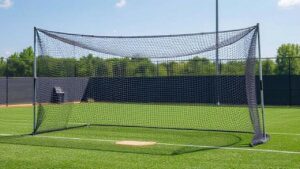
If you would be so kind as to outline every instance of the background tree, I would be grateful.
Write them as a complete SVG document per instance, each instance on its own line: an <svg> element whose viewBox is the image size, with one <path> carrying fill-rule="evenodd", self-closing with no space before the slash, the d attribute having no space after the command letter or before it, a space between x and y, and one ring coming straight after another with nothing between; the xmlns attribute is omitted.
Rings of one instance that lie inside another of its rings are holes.
<svg viewBox="0 0 300 169"><path fill-rule="evenodd" d="M8 67L8 72L7 70L8 76L17 77L29 77L33 76L33 67L34 53L32 47L29 47L25 49L20 53L15 53L9 57L7 61Z"/></svg>
<svg viewBox="0 0 300 169"><path fill-rule="evenodd" d="M157 75L163 77L168 76L168 72L166 64L165 64L162 62L158 62L156 63L157 65L157 71L158 71Z"/></svg>
<svg viewBox="0 0 300 169"><path fill-rule="evenodd" d="M224 62L222 63L221 68L221 74L224 75L244 75L245 73L245 62L243 61L239 61L233 60L235 61L228 61L224 63Z"/></svg>
<svg viewBox="0 0 300 169"><path fill-rule="evenodd" d="M156 65L153 63L152 63L150 59L146 58L134 58L136 59L131 59L130 63L128 64L134 64L135 69L134 74L136 76L149 77L156 76Z"/></svg>
<svg viewBox="0 0 300 169"><path fill-rule="evenodd" d="M215 64L208 59L206 58L194 57L194 58L188 61L185 67L184 74L187 75L191 76L206 75L215 75Z"/></svg>
<svg viewBox="0 0 300 169"><path fill-rule="evenodd" d="M0 77L2 77L6 76L6 61L5 63L4 57L0 57Z"/></svg>
<svg viewBox="0 0 300 169"><path fill-rule="evenodd" d="M111 62L112 66L113 77L126 77L127 75L128 66L130 63L129 64L129 60L128 58L124 58L118 59L120 58L113 58L115 59L111 59L107 60L107 62Z"/></svg>
<svg viewBox="0 0 300 169"><path fill-rule="evenodd" d="M277 65L276 64L273 60L269 59L265 59L267 60L263 60L262 63L262 69L263 75L273 75L277 72L275 72L277 68Z"/></svg>
<svg viewBox="0 0 300 169"><path fill-rule="evenodd" d="M144 77L165 76L212 76L216 74L214 61L200 57L195 57L185 61L166 61L154 62L150 59L146 58L112 58L106 59L100 56L95 56L91 54L78 58L68 57L70 58L56 58L49 56L38 57L37 67L39 76L60 77L70 77L74 76L85 77L91 76L100 77ZM292 44L284 44L279 47L276 62L270 59L262 60L263 74L265 75L288 74L290 70L290 74L300 75L300 45ZM20 53L15 53L8 57L8 59L0 58L0 76L6 76L6 68L8 68L8 76L15 77L32 77L33 73L33 69L34 53L32 48L28 47ZM244 75L245 71L245 61L232 60L230 61L222 61L220 67L221 75ZM259 63L257 62L256 74L259 70L258 67Z"/></svg>
<svg viewBox="0 0 300 169"><path fill-rule="evenodd" d="M77 64L76 66L77 76L82 76L80 77L89 76L96 76L96 70L97 58L95 57L91 54L87 55L89 56L84 56L79 59Z"/></svg>
<svg viewBox="0 0 300 169"><path fill-rule="evenodd" d="M296 57L300 57L300 45L294 44L283 44L278 48L277 55L276 64L277 62L277 73L280 74L289 74L289 70L291 74L295 74L299 75L300 73L300 58L298 58ZM290 58L292 59L289 59Z"/></svg>

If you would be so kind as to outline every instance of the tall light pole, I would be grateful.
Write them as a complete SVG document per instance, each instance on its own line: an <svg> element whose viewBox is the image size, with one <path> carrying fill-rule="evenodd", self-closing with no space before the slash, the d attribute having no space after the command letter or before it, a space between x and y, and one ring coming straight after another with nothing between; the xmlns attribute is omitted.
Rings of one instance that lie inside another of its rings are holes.
<svg viewBox="0 0 300 169"><path fill-rule="evenodd" d="M219 58L219 0L216 0L216 57L215 55L216 59L215 63L216 65L216 82L217 84L216 83L217 91L217 105L220 105L219 91L218 76L220 75Z"/></svg>
<svg viewBox="0 0 300 169"><path fill-rule="evenodd" d="M216 0L216 60L218 64L219 61L219 0ZM219 74L219 69L217 69L217 74Z"/></svg>

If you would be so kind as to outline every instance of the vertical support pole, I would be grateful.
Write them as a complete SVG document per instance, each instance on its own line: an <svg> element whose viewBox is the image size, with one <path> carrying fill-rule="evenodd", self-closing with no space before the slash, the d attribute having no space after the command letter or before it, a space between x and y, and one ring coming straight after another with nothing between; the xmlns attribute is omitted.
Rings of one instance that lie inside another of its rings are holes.
<svg viewBox="0 0 300 169"><path fill-rule="evenodd" d="M260 30L260 26L261 25L257 24L258 38L258 46L259 62L259 70L260 86L260 91L261 103L262 119L262 124L263 132L262 130L265 140L267 140L268 139L266 134L265 123L265 112L264 95L263 78L262 66L262 62L261 47L261 43Z"/></svg>
<svg viewBox="0 0 300 169"><path fill-rule="evenodd" d="M73 74L71 73L73 75L66 75L68 76L72 76L77 77L77 69L76 64L77 66L76 61L77 63L75 51L76 49L75 45L73 45L73 58L75 58L74 70ZM97 73L95 69L95 75Z"/></svg>
<svg viewBox="0 0 300 169"><path fill-rule="evenodd" d="M291 80L291 73L292 75L291 70L291 57L288 57L288 70L289 68L288 72L289 84L289 106L293 105L292 104L291 101L292 103L292 97L291 94L292 96L291 83L292 83Z"/></svg>
<svg viewBox="0 0 300 169"><path fill-rule="evenodd" d="M216 0L216 74L219 75L219 2L220 1Z"/></svg>
<svg viewBox="0 0 300 169"><path fill-rule="evenodd" d="M156 76L159 77L159 61L157 61L156 64Z"/></svg>
<svg viewBox="0 0 300 169"><path fill-rule="evenodd" d="M36 114L37 110L36 106L37 100L37 48L36 44L37 36L37 29L38 28L34 27L34 56L33 73L33 91L34 89L33 96L33 134L37 133L36 132L36 124L37 120L36 118L37 112Z"/></svg>
<svg viewBox="0 0 300 169"><path fill-rule="evenodd" d="M222 64L223 60L221 59L219 59L219 74L222 74Z"/></svg>
<svg viewBox="0 0 300 169"><path fill-rule="evenodd" d="M216 62L215 60L216 64L216 86L217 94L216 92L217 96L217 105L220 105L219 90L218 78L219 78L218 76L220 75L219 68L219 0L216 0Z"/></svg>
<svg viewBox="0 0 300 169"><path fill-rule="evenodd" d="M75 77L79 76L77 74L77 61L76 59L74 66L74 77Z"/></svg>
<svg viewBox="0 0 300 169"><path fill-rule="evenodd" d="M9 103L8 104L9 100L8 102L9 96L8 98L9 94L9 89L8 86L9 86L8 82L9 84L8 79L8 65L9 59L7 59L6 64L6 72L5 70L6 78L6 107L8 107Z"/></svg>
<svg viewBox="0 0 300 169"><path fill-rule="evenodd" d="M167 77L171 76L170 75L170 70L169 61L167 61L166 64L167 73Z"/></svg>

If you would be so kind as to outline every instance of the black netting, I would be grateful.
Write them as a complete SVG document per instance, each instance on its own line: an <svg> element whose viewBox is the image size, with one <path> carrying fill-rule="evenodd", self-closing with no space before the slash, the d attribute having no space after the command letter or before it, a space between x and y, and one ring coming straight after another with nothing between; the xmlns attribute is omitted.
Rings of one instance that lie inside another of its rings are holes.
<svg viewBox="0 0 300 169"><path fill-rule="evenodd" d="M219 32L219 60L216 60L216 50L215 33L203 33L161 36L114 37L106 36L97 36L70 34L37 29L37 93L38 113L36 129L36 133L88 125L139 127L178 129L190 129L197 130L254 133L255 142L263 139L260 115L257 103L255 75L258 62L256 55L257 26L244 29ZM54 89L58 87L62 89L61 95Z"/></svg>

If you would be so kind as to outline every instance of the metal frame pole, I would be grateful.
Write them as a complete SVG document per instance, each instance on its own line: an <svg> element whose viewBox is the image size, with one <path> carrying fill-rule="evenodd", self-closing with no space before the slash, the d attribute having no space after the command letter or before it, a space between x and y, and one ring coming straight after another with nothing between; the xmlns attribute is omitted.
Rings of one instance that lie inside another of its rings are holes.
<svg viewBox="0 0 300 169"><path fill-rule="evenodd" d="M218 83L218 76L220 75L219 68L219 0L216 0L216 77L217 75L216 80L217 78L216 83ZM217 105L220 105L219 94L219 88L218 84L216 84L217 90Z"/></svg>
<svg viewBox="0 0 300 169"><path fill-rule="evenodd" d="M262 116L263 134L265 138L266 141L267 139L267 138L265 126L265 112L264 95L263 78L262 66L262 62L261 47L261 43L260 30L260 26L261 25L257 24L258 38L258 44L259 60L259 70L260 84L261 106Z"/></svg>
<svg viewBox="0 0 300 169"><path fill-rule="evenodd" d="M218 76L219 74L219 68L218 64L219 60L219 2L220 1L216 0L216 72Z"/></svg>
<svg viewBox="0 0 300 169"><path fill-rule="evenodd" d="M37 83L36 85L37 79L37 49L36 45L37 37L37 29L38 28L34 27L34 57L33 74L33 81L34 87L33 85L34 90L33 95L33 134L35 134L36 130L36 124L37 120L36 118L37 112L36 114L37 108L36 109L37 95Z"/></svg>

